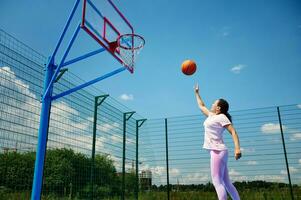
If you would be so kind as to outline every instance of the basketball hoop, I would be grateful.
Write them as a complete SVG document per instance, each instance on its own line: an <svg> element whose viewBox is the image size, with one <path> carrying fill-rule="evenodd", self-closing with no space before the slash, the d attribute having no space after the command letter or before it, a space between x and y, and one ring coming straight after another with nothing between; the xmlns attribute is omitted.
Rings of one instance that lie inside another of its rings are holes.
<svg viewBox="0 0 301 200"><path fill-rule="evenodd" d="M142 36L135 34L125 34L120 36L119 36L117 40L117 48L116 50L119 54L123 61L123 63L132 73L133 71L135 62L140 52L144 46L145 42L144 38Z"/></svg>

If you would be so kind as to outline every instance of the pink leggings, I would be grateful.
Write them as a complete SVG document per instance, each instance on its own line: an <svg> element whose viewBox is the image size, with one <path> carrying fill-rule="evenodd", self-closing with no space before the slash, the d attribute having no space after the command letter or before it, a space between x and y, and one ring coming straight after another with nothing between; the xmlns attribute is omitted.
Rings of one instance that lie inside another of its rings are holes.
<svg viewBox="0 0 301 200"><path fill-rule="evenodd" d="M239 194L234 186L231 182L229 178L228 170L227 165L228 155L228 151L226 150L220 151L214 150L210 150L211 160L211 175L213 184L217 193L218 199L221 200L227 200L227 190L233 200L240 200Z"/></svg>

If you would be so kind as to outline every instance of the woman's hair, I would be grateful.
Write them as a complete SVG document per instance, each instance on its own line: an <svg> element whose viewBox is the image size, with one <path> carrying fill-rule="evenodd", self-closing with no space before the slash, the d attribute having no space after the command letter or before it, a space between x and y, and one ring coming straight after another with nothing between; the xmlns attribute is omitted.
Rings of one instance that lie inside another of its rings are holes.
<svg viewBox="0 0 301 200"><path fill-rule="evenodd" d="M230 114L228 113L229 107L229 105L227 101L223 99L219 99L218 104L216 104L220 107L220 111L223 115L224 113L230 121L231 122L232 122L232 118Z"/></svg>

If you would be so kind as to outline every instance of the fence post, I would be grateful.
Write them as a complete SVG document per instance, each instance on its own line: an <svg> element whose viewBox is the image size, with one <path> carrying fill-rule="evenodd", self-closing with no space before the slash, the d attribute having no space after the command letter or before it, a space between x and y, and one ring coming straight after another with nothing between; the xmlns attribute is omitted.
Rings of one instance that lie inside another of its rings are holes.
<svg viewBox="0 0 301 200"><path fill-rule="evenodd" d="M90 176L91 175L90 179L91 183L91 199L93 200L94 198L94 179L95 161L95 149L96 139L97 121L97 109L109 95L100 95L102 96L97 96L95 97L94 106L94 113L93 130L93 134L92 151L92 155L91 172ZM100 102L99 100L100 98Z"/></svg>
<svg viewBox="0 0 301 200"><path fill-rule="evenodd" d="M139 144L138 146L139 140L138 141L139 137L139 129L143 124L146 120L147 119L139 119L141 120L136 120L136 181L135 196L136 200L138 200L139 188L139 174L138 163L139 165L138 161L139 157L138 159L139 154L138 150Z"/></svg>
<svg viewBox="0 0 301 200"><path fill-rule="evenodd" d="M279 121L280 129L282 140L283 147L285 159L287 171L289 182L291 196L292 200L294 200L293 190L292 187L290 175L289 166L288 162L286 149L284 136L283 133L283 128L281 118L279 106L277 106L278 119Z"/></svg>
<svg viewBox="0 0 301 200"><path fill-rule="evenodd" d="M122 187L121 196L121 200L124 200L125 198L125 167L126 151L126 123L132 116L135 112L125 112L127 113L123 113L123 149L122 166Z"/></svg>
<svg viewBox="0 0 301 200"><path fill-rule="evenodd" d="M167 178L167 199L170 200L170 194L169 179L169 164L168 149L168 129L167 118L165 118L165 129L166 145L166 162Z"/></svg>

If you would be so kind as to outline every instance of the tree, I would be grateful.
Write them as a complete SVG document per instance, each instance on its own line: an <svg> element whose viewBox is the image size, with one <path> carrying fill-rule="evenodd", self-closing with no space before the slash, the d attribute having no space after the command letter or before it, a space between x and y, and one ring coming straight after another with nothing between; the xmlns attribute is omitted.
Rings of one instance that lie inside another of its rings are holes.
<svg viewBox="0 0 301 200"><path fill-rule="evenodd" d="M32 152L25 153L9 152L5 152L7 153L0 154L0 185L2 185L10 189L17 190L24 190L31 189L33 173L34 166L35 154Z"/></svg>
<svg viewBox="0 0 301 200"><path fill-rule="evenodd" d="M75 171L73 163L75 156L73 150L69 149L55 149L53 150L48 150L46 155L46 159L44 171L44 190L47 192L51 192L62 195L71 189L69 184L72 184L72 180L75 175Z"/></svg>

